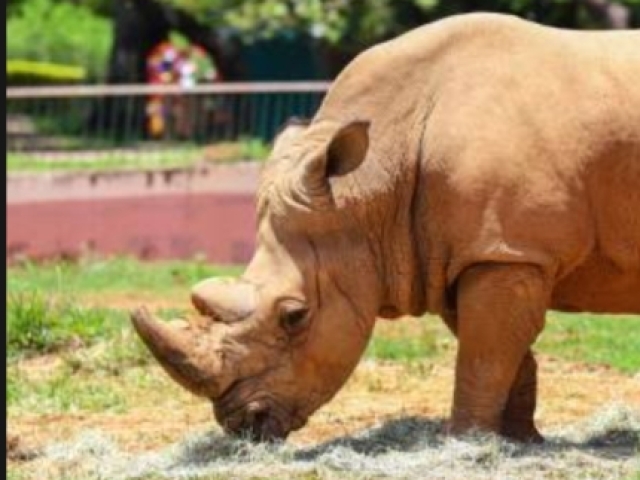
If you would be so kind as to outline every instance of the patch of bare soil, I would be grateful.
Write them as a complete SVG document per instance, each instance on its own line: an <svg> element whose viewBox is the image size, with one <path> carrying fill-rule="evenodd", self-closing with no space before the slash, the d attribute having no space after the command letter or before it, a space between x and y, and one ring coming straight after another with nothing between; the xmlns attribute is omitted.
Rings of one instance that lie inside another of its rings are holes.
<svg viewBox="0 0 640 480"><path fill-rule="evenodd" d="M347 384L337 396L313 416L306 427L290 436L290 442L299 445L309 445L354 433L386 420L413 417L440 419L448 416L451 403L453 379L453 358L450 354L444 361L409 364L386 362L363 361ZM62 441L87 430L100 430L108 433L121 445L129 451L142 451L157 448L179 440L187 431L198 431L211 428L213 424L211 408L207 402L189 395L168 381L161 392L155 390L142 394L136 393L135 407L122 414L86 413L82 412L38 415L22 415L9 419L8 431L15 440L31 449ZM538 422L543 432L589 417L604 405L618 403L640 411L640 378L624 375L606 368L563 362L544 356L540 361L540 382ZM31 360L20 368L32 375L39 375L57 361L55 357ZM155 365L157 375L164 375Z"/></svg>
<svg viewBox="0 0 640 480"><path fill-rule="evenodd" d="M18 435L7 433L6 436L6 456L7 460L15 462L20 462L32 460L38 456L41 452L23 447L21 439Z"/></svg>

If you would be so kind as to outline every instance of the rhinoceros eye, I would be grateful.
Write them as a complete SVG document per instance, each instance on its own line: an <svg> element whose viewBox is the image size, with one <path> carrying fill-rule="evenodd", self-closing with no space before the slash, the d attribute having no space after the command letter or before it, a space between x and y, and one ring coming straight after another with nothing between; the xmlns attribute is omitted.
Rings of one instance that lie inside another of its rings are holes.
<svg viewBox="0 0 640 480"><path fill-rule="evenodd" d="M286 301L281 307L280 314L280 324L284 330L291 334L297 333L303 330L307 324L309 309L298 304L293 305Z"/></svg>

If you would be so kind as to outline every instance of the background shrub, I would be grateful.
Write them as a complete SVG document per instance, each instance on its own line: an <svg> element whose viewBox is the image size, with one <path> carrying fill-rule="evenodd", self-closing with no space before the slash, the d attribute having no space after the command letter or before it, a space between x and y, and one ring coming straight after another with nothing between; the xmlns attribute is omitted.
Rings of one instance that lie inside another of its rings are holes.
<svg viewBox="0 0 640 480"><path fill-rule="evenodd" d="M52 0L30 0L20 4L8 18L6 23L7 59L15 59L50 62L56 64L82 66L91 80L100 80L104 78L112 40L112 20L99 16L83 5L63 2L59 3Z"/></svg>
<svg viewBox="0 0 640 480"><path fill-rule="evenodd" d="M16 59L6 61L6 73L9 84L17 85L31 85L61 83L64 84L81 82L86 78L87 72L84 67L73 65L65 65L46 62L42 62Z"/></svg>

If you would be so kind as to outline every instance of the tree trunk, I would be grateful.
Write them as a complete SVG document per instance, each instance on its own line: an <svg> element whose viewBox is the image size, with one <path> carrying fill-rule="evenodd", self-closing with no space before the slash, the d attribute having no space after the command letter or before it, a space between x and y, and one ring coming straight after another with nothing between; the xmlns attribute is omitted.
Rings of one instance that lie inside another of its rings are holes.
<svg viewBox="0 0 640 480"><path fill-rule="evenodd" d="M155 46L167 39L172 30L179 32L193 42L203 47L212 58L221 77L226 80L238 80L242 79L238 45L233 40L225 41L215 30L201 24L188 14L154 0L120 0L113 2L114 36L109 63L106 84L146 83L147 57ZM136 96L133 100L127 97L106 97L95 100L89 115L89 127L95 133L113 138L138 137L144 135L145 113L145 98Z"/></svg>

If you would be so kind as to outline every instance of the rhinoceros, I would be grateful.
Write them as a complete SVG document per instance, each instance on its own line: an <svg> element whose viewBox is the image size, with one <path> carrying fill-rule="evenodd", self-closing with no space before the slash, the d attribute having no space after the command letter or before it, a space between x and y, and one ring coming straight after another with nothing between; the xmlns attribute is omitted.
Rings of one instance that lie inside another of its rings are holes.
<svg viewBox="0 0 640 480"><path fill-rule="evenodd" d="M640 31L584 32L556 29L498 14L470 14L446 18L375 46L358 55L335 80L309 125L292 125L277 137L262 173L257 195L257 241L255 254L238 279L206 278L194 286L190 296L201 317L188 325L176 326L156 319L143 307L131 314L135 329L163 367L182 387L213 402L215 418L229 433L246 432L258 439L282 439L305 424L310 415L337 393L362 357L376 320L438 314L457 338L454 393L448 432L454 435L478 429L525 441L543 440L535 425L537 367L531 348L544 326L546 310L640 313Z"/></svg>

